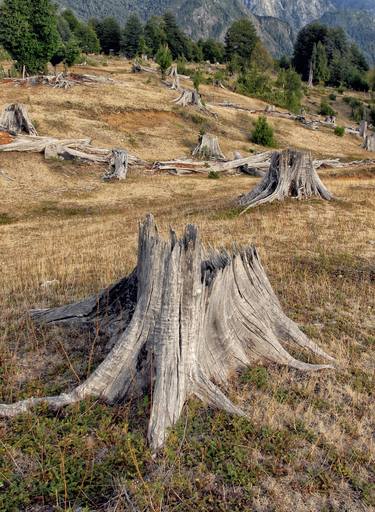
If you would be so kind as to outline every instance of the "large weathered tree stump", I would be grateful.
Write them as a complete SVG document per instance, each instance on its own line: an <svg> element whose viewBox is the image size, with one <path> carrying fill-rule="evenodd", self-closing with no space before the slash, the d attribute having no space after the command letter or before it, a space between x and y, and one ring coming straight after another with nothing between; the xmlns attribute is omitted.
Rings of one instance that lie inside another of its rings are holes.
<svg viewBox="0 0 375 512"><path fill-rule="evenodd" d="M364 147L366 150L371 152L375 152L375 134L368 134L366 137L364 145Z"/></svg>
<svg viewBox="0 0 375 512"><path fill-rule="evenodd" d="M177 90L177 91L181 90L180 81L180 77L179 79L177 64L172 64L172 65L169 71L168 75L172 80L171 89L173 90Z"/></svg>
<svg viewBox="0 0 375 512"><path fill-rule="evenodd" d="M199 137L199 141L197 147L193 151L192 155L201 159L210 160L225 160L225 157L222 151L217 137L208 134L204 134Z"/></svg>
<svg viewBox="0 0 375 512"><path fill-rule="evenodd" d="M331 200L332 196L321 181L314 167L311 154L290 149L280 152L276 152L272 155L270 166L268 171L260 183L250 193L240 196L238 203L246 207L245 211L249 208L277 200L281 201L289 197L300 199L308 198L314 196L327 200Z"/></svg>
<svg viewBox="0 0 375 512"><path fill-rule="evenodd" d="M15 135L23 133L28 135L37 136L37 131L30 119L25 105L19 104L17 103L6 106L0 117L0 129L8 132Z"/></svg>
<svg viewBox="0 0 375 512"><path fill-rule="evenodd" d="M102 292L98 297L92 297L75 304L54 309L33 311L32 315L36 321L48 324L61 323L95 327L110 334L114 345L113 349L87 380L71 391L58 396L30 398L10 405L0 405L0 415L10 417L27 411L41 402L55 409L92 397L99 398L110 404L139 396L151 391L152 401L148 432L148 437L154 451L163 445L169 428L176 423L189 396L196 396L211 405L234 414L245 413L228 399L224 392L232 372L257 362L278 363L303 371L326 369L333 366L309 364L296 359L282 346L285 341L325 359L333 360L301 331L296 324L285 315L262 266L256 250L252 245L230 253L224 250L205 250L200 241L197 228L189 224L180 240L172 230L168 241L159 236L152 216L148 216L139 231L138 265L133 273Z"/></svg>
<svg viewBox="0 0 375 512"><path fill-rule="evenodd" d="M113 149L112 152L112 156L109 167L105 174L103 176L103 180L109 181L110 180L122 180L126 179L128 170L128 155L127 151L119 149Z"/></svg>

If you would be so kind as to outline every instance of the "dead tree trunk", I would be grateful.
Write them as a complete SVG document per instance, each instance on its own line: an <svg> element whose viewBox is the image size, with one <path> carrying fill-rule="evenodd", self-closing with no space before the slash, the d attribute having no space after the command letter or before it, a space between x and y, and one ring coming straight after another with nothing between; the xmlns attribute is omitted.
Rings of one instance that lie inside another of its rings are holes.
<svg viewBox="0 0 375 512"><path fill-rule="evenodd" d="M112 152L112 156L109 167L107 171L103 176L103 180L125 180L127 176L128 168L128 154L125 150L115 149Z"/></svg>
<svg viewBox="0 0 375 512"><path fill-rule="evenodd" d="M207 134L202 135L204 136L200 136L198 145L193 151L192 155L201 159L208 160L225 160L225 156L221 150L218 139L218 137Z"/></svg>
<svg viewBox="0 0 375 512"><path fill-rule="evenodd" d="M180 96L174 100L173 101L176 105L184 107L191 106L196 106L201 109L205 109L205 108L202 102L200 95L197 90L192 90L184 89L183 91L182 89Z"/></svg>
<svg viewBox="0 0 375 512"><path fill-rule="evenodd" d="M313 63L311 59L310 64L309 71L308 86L310 88L314 87L313 86L313 82L314 76L313 67Z"/></svg>
<svg viewBox="0 0 375 512"><path fill-rule="evenodd" d="M368 132L368 124L366 120L362 120L360 124L359 130L359 134L362 139L366 140Z"/></svg>
<svg viewBox="0 0 375 512"><path fill-rule="evenodd" d="M365 142L364 147L367 151L374 152L375 152L375 134L370 134L372 135L367 135L366 138Z"/></svg>
<svg viewBox="0 0 375 512"><path fill-rule="evenodd" d="M245 211L250 208L269 202L277 200L281 201L288 197L293 197L299 199L315 196L328 200L332 199L332 196L322 183L314 167L312 158L310 153L301 152L292 150L286 150L282 152L275 152L272 157L270 167L263 179L251 192L240 197L238 203L246 207Z"/></svg>
<svg viewBox="0 0 375 512"><path fill-rule="evenodd" d="M178 73L177 64L172 64L172 65L168 74L168 76L172 79L172 83L171 86L172 90L177 90L177 91L181 90L180 83L180 79Z"/></svg>
<svg viewBox="0 0 375 512"><path fill-rule="evenodd" d="M177 422L187 398L194 395L211 405L235 414L244 414L242 410L231 402L223 392L233 371L251 365L256 361L277 363L304 371L332 368L332 365L315 365L299 361L289 354L279 340L290 342L328 360L334 361L301 331L296 324L285 315L261 264L257 251L253 246L237 249L231 254L223 250L205 250L200 241L197 228L191 225L187 226L183 237L179 241L172 230L169 241L163 240L158 233L151 215L140 227L139 237L138 266L134 272L100 294L75 304L49 310L34 311L32 315L38 322L88 325L93 324L109 332L115 344L111 352L88 379L72 391L55 397L31 398L9 405L0 405L0 416L15 416L43 402L55 409L93 396L112 403L142 395L152 389L152 404L148 432L149 441L154 451L163 445L169 428Z"/></svg>
<svg viewBox="0 0 375 512"><path fill-rule="evenodd" d="M24 105L16 103L6 106L0 117L0 127L3 131L7 131L12 134L17 134L24 133L29 135L36 136L37 135L37 131L30 119L26 108Z"/></svg>

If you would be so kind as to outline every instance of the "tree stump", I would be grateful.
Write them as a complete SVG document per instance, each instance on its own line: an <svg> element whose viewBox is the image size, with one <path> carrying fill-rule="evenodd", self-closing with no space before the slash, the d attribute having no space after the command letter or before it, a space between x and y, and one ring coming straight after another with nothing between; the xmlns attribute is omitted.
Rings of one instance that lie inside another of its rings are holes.
<svg viewBox="0 0 375 512"><path fill-rule="evenodd" d="M368 132L368 124L366 120L362 120L360 124L359 130L359 134L362 139L366 140Z"/></svg>
<svg viewBox="0 0 375 512"><path fill-rule="evenodd" d="M0 117L0 126L3 131L7 131L12 134L16 135L22 133L30 135L35 136L37 135L37 131L30 119L26 108L24 105L16 103L17 104L11 104L6 106Z"/></svg>
<svg viewBox="0 0 375 512"><path fill-rule="evenodd" d="M176 423L189 396L195 396L213 406L234 414L245 415L241 408L231 402L223 392L233 372L256 362L277 363L303 371L333 368L328 364L316 365L299 361L287 352L280 341L287 341L328 360L334 361L301 331L296 324L285 315L262 266L255 247L235 248L232 254L224 250L205 249L199 238L198 230L193 224L186 227L183 237L178 240L175 232L171 231L169 240L165 241L159 235L151 214L139 228L138 264L133 273L102 292L98 297L93 297L75 304L47 310L33 311L32 316L36 321L49 324L60 323L89 326L109 332L115 345L109 354L88 379L73 390L58 396L30 398L10 405L0 404L0 416L11 417L27 411L38 404L45 403L52 408L59 408L94 396L110 404L136 397L151 391L152 400L148 432L148 438L153 450L160 448L165 441L168 429Z"/></svg>
<svg viewBox="0 0 375 512"><path fill-rule="evenodd" d="M375 134L369 134L371 135L367 135L366 138L365 142L364 147L367 151L374 152L375 152Z"/></svg>
<svg viewBox="0 0 375 512"><path fill-rule="evenodd" d="M107 171L103 176L103 180L122 180L126 179L128 170L128 155L127 151L119 149L113 149L112 152L112 156L109 167Z"/></svg>
<svg viewBox="0 0 375 512"><path fill-rule="evenodd" d="M168 75L172 80L171 89L174 90L180 91L181 90L180 81L178 73L177 64L172 64L172 65L169 71Z"/></svg>
<svg viewBox="0 0 375 512"><path fill-rule="evenodd" d="M246 207L245 211L252 207L277 200L281 201L288 197L300 199L306 198L314 196L327 200L331 200L332 196L321 181L314 167L311 154L288 149L281 152L275 152L272 157L270 167L268 171L260 183L249 193L241 196L238 201L239 204Z"/></svg>
<svg viewBox="0 0 375 512"><path fill-rule="evenodd" d="M218 137L207 134L203 134L205 135L200 136L198 145L193 151L192 155L201 159L208 160L225 160L225 156L221 150L218 139Z"/></svg>

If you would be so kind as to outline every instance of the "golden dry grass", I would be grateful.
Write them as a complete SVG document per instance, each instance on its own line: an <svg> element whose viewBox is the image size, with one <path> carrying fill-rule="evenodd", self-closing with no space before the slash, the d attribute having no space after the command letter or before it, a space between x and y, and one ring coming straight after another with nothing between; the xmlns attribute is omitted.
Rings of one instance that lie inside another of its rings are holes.
<svg viewBox="0 0 375 512"><path fill-rule="evenodd" d="M208 410L192 401L164 452L154 461L141 443L148 404L136 412L127 404L114 408L102 407L93 420L92 409L73 408L54 419L43 410L25 419L0 422L0 490L4 510L73 510L82 503L89 510L218 511L250 510L259 511L369 511L375 509L372 484L375 459L374 428L375 236L375 169L351 171L324 170L320 177L338 199L330 203L318 201L296 202L292 200L252 210L240 218L232 200L255 185L257 179L238 175L215 180L199 177L176 177L133 172L125 183L105 184L100 181L101 167L44 161L40 155L0 154L0 285L0 397L4 402L33 394L57 392L72 386L89 372L88 358L101 359L105 351L81 336L72 338L60 329L36 330L24 315L30 308L52 306L84 297L131 271L136 261L137 223L151 210L164 234L171 224L179 233L187 222L198 223L204 243L217 245L256 243L271 281L289 316L298 322L307 333L338 360L338 370L308 376L275 367L251 369L233 381L229 394L249 411L248 423ZM0 105L16 100L27 103L42 135L92 137L97 145L129 147L133 153L150 160L186 155L197 138L200 123L207 122L219 136L225 152L252 147L247 138L249 117L218 108L219 119L197 119L170 106L174 94L160 86L155 77L128 75L118 62L96 72L109 72L122 83L60 91L39 87L26 89L7 86L0 88ZM280 143L310 149L320 155L349 157L364 155L355 138L340 139L327 132L312 133L295 124L279 120L275 122ZM202 91L214 101L229 100L253 106L260 102L205 86ZM90 483L104 473L110 475L105 488ZM120 449L116 462L108 455ZM40 286L47 281L55 281L49 288ZM85 467L83 478L77 467Z"/></svg>

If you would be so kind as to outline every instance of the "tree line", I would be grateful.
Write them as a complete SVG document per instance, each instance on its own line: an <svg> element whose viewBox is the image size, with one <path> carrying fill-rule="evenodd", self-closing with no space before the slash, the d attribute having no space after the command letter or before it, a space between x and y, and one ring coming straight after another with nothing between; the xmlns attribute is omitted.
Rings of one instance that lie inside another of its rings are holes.
<svg viewBox="0 0 375 512"><path fill-rule="evenodd" d="M307 26L298 33L292 59L285 57L276 63L260 41L253 23L247 18L235 21L228 29L224 43L211 39L194 41L179 27L173 14L167 11L163 16L152 16L144 25L136 15L130 15L122 28L115 18L91 19L86 23L79 20L70 9L60 11L48 0L3 0L0 9L0 43L16 62L18 69L24 68L30 74L44 72L49 62L56 66L61 63L71 67L82 53L122 54L131 59L144 56L154 58L164 73L172 61L200 63L206 61L213 63L226 63L226 70L216 72L218 81L229 75L236 77L235 88L240 93L259 96L297 112L303 94L301 78L307 81L312 72L313 82L327 85L344 86L360 90L368 90L370 86L366 77L369 67L358 47L350 43L344 31L338 28L332 28L316 23ZM270 71L277 71L277 80L273 81ZM198 86L200 79L198 72L194 76Z"/></svg>

